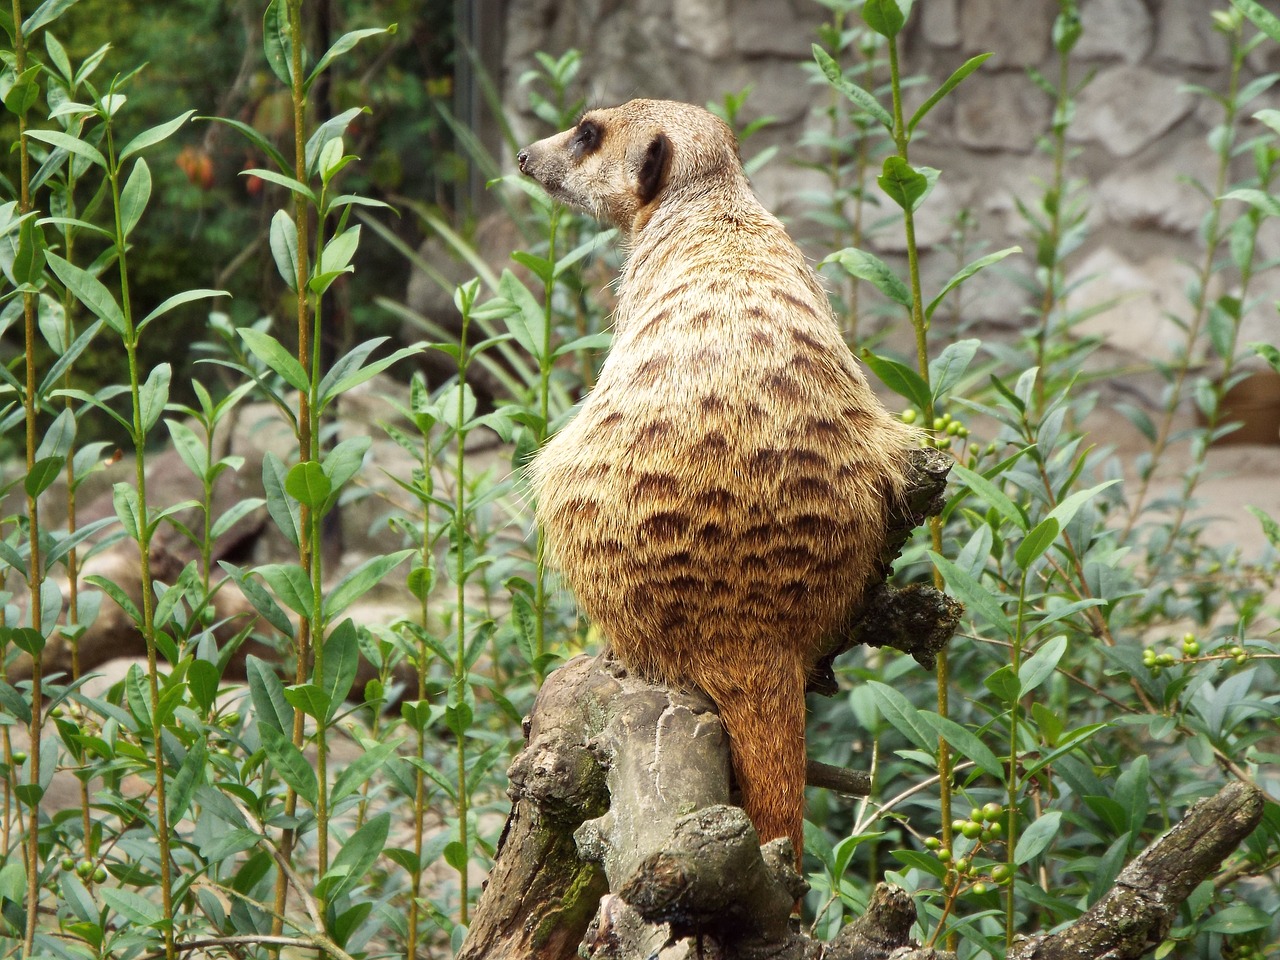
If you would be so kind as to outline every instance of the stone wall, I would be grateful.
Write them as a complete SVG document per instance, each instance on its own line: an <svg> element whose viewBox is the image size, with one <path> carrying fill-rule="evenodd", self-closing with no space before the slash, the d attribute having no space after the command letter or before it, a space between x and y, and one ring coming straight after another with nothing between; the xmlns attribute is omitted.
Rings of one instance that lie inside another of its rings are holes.
<svg viewBox="0 0 1280 960"><path fill-rule="evenodd" d="M1124 362L1127 354L1147 361L1177 337L1165 310L1186 314L1184 263L1203 259L1197 233L1209 206L1190 178L1212 184L1215 158L1207 140L1222 108L1184 89L1190 83L1225 92L1229 77L1227 38L1214 30L1211 10L1228 5L1224 0L1081 0L1084 34L1072 56L1071 81L1091 80L1083 90L1070 134L1069 176L1083 181L1089 210L1087 240L1067 261L1074 277L1097 276L1073 295L1075 305L1090 305L1120 295L1121 303L1091 320L1084 329L1102 334ZM583 51L582 90L590 104L612 104L639 95L704 103L751 86L743 117L774 116L777 122L747 142L747 158L772 145L780 150L752 179L765 204L788 219L815 257L825 253L821 234L805 216L805 191L828 189L820 173L799 167L805 135L826 121L819 111L832 94L802 67L829 11L815 0L590 0L508 0L505 17L504 94L519 135L525 141L549 132L526 108L526 91L518 82L539 49L557 55L572 47ZM1049 129L1052 100L1028 78L1029 67L1055 80L1059 69L1050 34L1058 5L1050 0L917 0L904 37L904 72L930 78L908 92L916 103L970 56L991 51L993 57L925 121L926 135L912 146L912 161L942 169L939 186L919 214L926 287L936 288L955 270L955 255L945 248L957 212L968 210L989 250L1028 241L1017 200L1034 203L1052 172L1049 158L1036 142ZM1030 255L966 287L962 323L978 323L987 337L1023 323L1028 300L1015 275L1032 271ZM1271 270L1253 288L1264 296L1247 320L1245 338L1280 341L1275 306L1280 284ZM872 234L868 245L892 261L904 245L896 222ZM1267 43L1248 58L1246 81L1280 65L1275 44ZM1264 248L1269 256L1280 254L1276 231L1266 230ZM1277 102L1270 93L1250 103L1246 115ZM1247 156L1235 175L1249 175Z"/></svg>

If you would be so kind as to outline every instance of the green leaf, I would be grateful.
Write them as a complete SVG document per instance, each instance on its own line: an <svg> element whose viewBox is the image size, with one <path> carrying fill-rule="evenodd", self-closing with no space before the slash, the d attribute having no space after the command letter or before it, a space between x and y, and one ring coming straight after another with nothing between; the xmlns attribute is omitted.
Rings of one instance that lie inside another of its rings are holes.
<svg viewBox="0 0 1280 960"><path fill-rule="evenodd" d="M324 602L325 619L333 619L353 602L382 580L392 570L410 556L414 555L415 550L405 549L392 554L374 557L361 564L344 577L326 596Z"/></svg>
<svg viewBox="0 0 1280 960"><path fill-rule="evenodd" d="M321 253L317 274L309 283L309 287L313 293L323 293L339 275L355 270L350 264L358 247L360 236L360 225L355 225L334 237L325 245Z"/></svg>
<svg viewBox="0 0 1280 960"><path fill-rule="evenodd" d="M882 175L877 178L877 182L883 191L903 209L914 211L930 190L937 176L937 171L930 168L913 168L907 161L896 155L891 155L884 160Z"/></svg>
<svg viewBox="0 0 1280 960"><path fill-rule="evenodd" d="M331 484L332 490L338 491L353 477L359 472L372 441L370 437L366 435L346 438L333 447L325 457L321 465Z"/></svg>
<svg viewBox="0 0 1280 960"><path fill-rule="evenodd" d="M331 866L317 886L316 895L326 900L331 901L365 880L370 869L381 854L389 834L391 815L385 812L373 817L362 826L342 845Z"/></svg>
<svg viewBox="0 0 1280 960"><path fill-rule="evenodd" d="M278 272L291 291L297 293L299 267L297 227L293 218L283 209L278 209L272 217L269 233L269 246Z"/></svg>
<svg viewBox="0 0 1280 960"><path fill-rule="evenodd" d="M285 636L292 638L295 633L295 628L289 618L262 585L239 568L224 561L219 561L220 566L232 576L246 598L258 613Z"/></svg>
<svg viewBox="0 0 1280 960"><path fill-rule="evenodd" d="M46 257L54 273L73 295L93 313L100 318L119 335L123 337L126 332L124 315L111 292L93 275L50 251Z"/></svg>
<svg viewBox="0 0 1280 960"><path fill-rule="evenodd" d="M256 511L265 504L265 500L261 498L247 498L237 502L222 513L211 527L211 536L215 541L224 535L241 520L250 514Z"/></svg>
<svg viewBox="0 0 1280 960"><path fill-rule="evenodd" d="M876 702L876 707L885 720L916 746L932 755L936 753L937 747L936 736L929 725L921 720L920 711L897 690L892 687L877 681L870 681L867 685Z"/></svg>
<svg viewBox="0 0 1280 960"><path fill-rule="evenodd" d="M369 744L353 762L347 765L337 777L330 793L331 804L335 806L344 798L355 793L373 774L388 763L395 762L395 751L404 738L397 738L389 742Z"/></svg>
<svg viewBox="0 0 1280 960"><path fill-rule="evenodd" d="M15 285L35 285L39 282L46 262L46 246L43 232L34 216L28 216L20 223L18 243L11 264L7 265L6 273L10 273Z"/></svg>
<svg viewBox="0 0 1280 960"><path fill-rule="evenodd" d="M957 463L952 467L951 474L966 490L980 496L989 506L994 508L1005 519L1023 531L1028 529L1028 521L1025 511L990 480L981 474Z"/></svg>
<svg viewBox="0 0 1280 960"><path fill-rule="evenodd" d="M170 782L166 797L169 808L168 819L169 824L176 824L186 815L197 788L204 784L206 767L208 760L208 752L205 739L195 739L179 769Z"/></svg>
<svg viewBox="0 0 1280 960"><path fill-rule="evenodd" d="M345 34L332 44L328 50L323 54L307 78L304 84L304 89L308 88L322 72L330 66L334 60L353 48L360 42L365 39L381 35L394 35L398 29L396 24L392 24L384 28L370 28L351 31Z"/></svg>
<svg viewBox="0 0 1280 960"><path fill-rule="evenodd" d="M107 161L100 151L91 144L83 140L60 131L52 130L28 129L25 134L30 138L44 142L65 150L74 155L81 156L103 169L107 169Z"/></svg>
<svg viewBox="0 0 1280 960"><path fill-rule="evenodd" d="M116 514L119 519L126 534L130 539L139 540L146 522L142 514L141 507L136 490L127 482L118 482L113 485L113 502Z"/></svg>
<svg viewBox="0 0 1280 960"><path fill-rule="evenodd" d="M77 430L75 415L71 409L64 408L49 426L35 453L36 459L57 458L65 461L72 449Z"/></svg>
<svg viewBox="0 0 1280 960"><path fill-rule="evenodd" d="M1261 212L1267 216L1274 217L1280 216L1280 200L1260 190L1249 188L1238 188L1230 191L1223 195L1222 199L1243 201Z"/></svg>
<svg viewBox="0 0 1280 960"><path fill-rule="evenodd" d="M333 704L320 687L313 683L304 683L287 686L284 690L284 695L289 704L297 710L310 717L319 721L323 721L327 719L333 710Z"/></svg>
<svg viewBox="0 0 1280 960"><path fill-rule="evenodd" d="M158 421L168 403L172 369L169 363L160 363L150 371L146 381L140 387L139 398L142 435L144 438Z"/></svg>
<svg viewBox="0 0 1280 960"><path fill-rule="evenodd" d="M903 27L910 9L910 0L905 0L905 9L895 0L866 0L862 12L862 18L871 29L892 41Z"/></svg>
<svg viewBox="0 0 1280 960"><path fill-rule="evenodd" d="M1049 549L1060 534L1060 525L1054 517L1048 516L1038 524L1025 536L1015 552L1015 561L1020 569L1025 571Z"/></svg>
<svg viewBox="0 0 1280 960"><path fill-rule="evenodd" d="M282 733L291 733L294 725L294 711L285 697L283 685L273 667L255 656L248 655L245 663L246 677L255 714L260 729L270 728Z"/></svg>
<svg viewBox="0 0 1280 960"><path fill-rule="evenodd" d="M1261 31L1276 43L1280 43L1280 20L1254 0L1231 0L1232 4L1246 16Z"/></svg>
<svg viewBox="0 0 1280 960"><path fill-rule="evenodd" d="M907 124L907 133L909 137L920 121L953 89L984 62L994 54L984 53L970 59L963 64L916 110Z"/></svg>
<svg viewBox="0 0 1280 960"><path fill-rule="evenodd" d="M1007 638L1016 634L1013 625L1005 614L998 599L966 571L961 569L945 557L930 551L929 555L946 581L949 588L966 606L970 614L976 614Z"/></svg>
<svg viewBox="0 0 1280 960"><path fill-rule="evenodd" d="M168 138L182 126L196 111L188 110L174 119L145 130L140 133L123 148L119 155L118 162L121 163L133 154Z"/></svg>
<svg viewBox="0 0 1280 960"><path fill-rule="evenodd" d="M334 712L346 699L352 688L358 670L359 658L358 632L352 620L348 618L342 621L330 634L323 644L322 672L316 679L330 705L330 713L320 719L331 720Z"/></svg>
<svg viewBox="0 0 1280 960"><path fill-rule="evenodd" d="M164 922L163 912L159 903L148 897L131 890L103 885L99 890L100 895L109 908L133 924L144 927L157 927Z"/></svg>
<svg viewBox="0 0 1280 960"><path fill-rule="evenodd" d="M1047 849L1058 834L1062 815L1059 811L1049 811L1029 825L1018 838L1015 848L1014 861L1016 865L1022 865L1034 859Z"/></svg>
<svg viewBox="0 0 1280 960"><path fill-rule="evenodd" d="M184 304L198 300L231 296L227 291L215 289L199 288L181 292L166 299L158 306L147 314L137 326L140 331L153 320Z"/></svg>
<svg viewBox="0 0 1280 960"><path fill-rule="evenodd" d="M542 362L549 348L549 322L543 307L523 283L509 270L504 270L499 282L499 294L516 306L517 310L506 318L507 327L520 346L533 358Z"/></svg>
<svg viewBox="0 0 1280 960"><path fill-rule="evenodd" d="M1244 509L1250 513L1258 520L1267 539L1273 547L1280 549L1280 524L1268 514L1256 506L1246 505Z"/></svg>
<svg viewBox="0 0 1280 960"><path fill-rule="evenodd" d="M931 319L936 310L946 298L947 294L977 273L989 266L1004 259L1012 254L1021 252L1021 246L1012 246L982 257L966 265L951 278L936 297L927 305L925 312L926 320Z"/></svg>
<svg viewBox="0 0 1280 960"><path fill-rule="evenodd" d="M316 804L318 787L315 773L310 763L299 748L293 744L288 735L272 725L262 725L259 729L263 746L268 758L283 781L313 808Z"/></svg>
<svg viewBox="0 0 1280 960"><path fill-rule="evenodd" d="M333 487L319 462L312 460L296 464L289 470L285 480L285 491L300 503L312 510L317 510L324 505Z"/></svg>
<svg viewBox="0 0 1280 960"><path fill-rule="evenodd" d="M255 568L254 572L261 576L277 598L304 619L311 616L314 598L311 581L301 566L295 563L262 565Z"/></svg>
<svg viewBox="0 0 1280 960"><path fill-rule="evenodd" d="M69 8L79 0L45 0L23 24L23 33L29 38L37 30L60 17Z"/></svg>
<svg viewBox="0 0 1280 960"><path fill-rule="evenodd" d="M1012 705L1021 697L1022 691L1020 682L1011 665L1006 664L994 671L984 679L984 685L998 700L1001 704L1007 707Z"/></svg>
<svg viewBox="0 0 1280 960"><path fill-rule="evenodd" d="M292 166L274 145L258 131L251 126L241 121L220 117L200 117L201 120L211 120L231 127L239 132L244 136L261 152L270 158L280 171L292 171Z"/></svg>
<svg viewBox="0 0 1280 960"><path fill-rule="evenodd" d="M1068 646L1066 636L1059 635L1045 643L1030 657L1019 666L1018 675L1023 694L1030 693L1039 687L1056 669Z"/></svg>
<svg viewBox="0 0 1280 960"><path fill-rule="evenodd" d="M828 82L847 98L865 111L886 129L892 131L894 121L888 112L871 93L846 78L839 64L819 45L813 44L811 48L814 58Z"/></svg>
<svg viewBox="0 0 1280 960"><path fill-rule="evenodd" d="M239 327L236 331L251 352L295 389L305 392L309 390L309 378L300 362L292 355L273 337L263 331L246 327Z"/></svg>
<svg viewBox="0 0 1280 960"><path fill-rule="evenodd" d="M1237 935L1268 928L1273 920L1271 915L1249 904L1238 903L1226 907L1216 912L1199 924L1199 931L1231 935Z"/></svg>
<svg viewBox="0 0 1280 960"><path fill-rule="evenodd" d="M264 13L263 28L264 53L268 64L275 75L286 87L292 87L292 44L286 11L287 0L270 0Z"/></svg>
<svg viewBox="0 0 1280 960"><path fill-rule="evenodd" d="M321 409L333 398L370 379L401 360L422 352L426 347L421 344L411 345L366 365L363 360L379 345L389 338L379 337L361 344L335 363L321 381L319 393Z"/></svg>
<svg viewBox="0 0 1280 960"><path fill-rule="evenodd" d="M148 166L143 158L139 157L122 191L120 203L121 217L121 229L124 236L128 237L141 218L151 196L152 180Z"/></svg>
<svg viewBox="0 0 1280 960"><path fill-rule="evenodd" d="M24 479L24 490L28 496L34 498L38 497L58 479L66 465L65 458L56 456L43 458L36 461Z"/></svg>
<svg viewBox="0 0 1280 960"><path fill-rule="evenodd" d="M867 350L863 350L862 359L877 377L891 390L908 400L920 410L928 409L929 389L917 371L906 365L890 358L874 354Z"/></svg>
<svg viewBox="0 0 1280 960"><path fill-rule="evenodd" d="M166 420L166 425L169 431L176 452L195 477L202 480L206 479L209 471L208 452L205 443L183 422L172 420Z"/></svg>
<svg viewBox="0 0 1280 960"><path fill-rule="evenodd" d="M278 528L295 547L299 546L301 538L300 508L296 500L285 493L285 478L286 472L283 464L273 452L269 451L264 455L262 475L268 513L276 524Z"/></svg>
<svg viewBox="0 0 1280 960"><path fill-rule="evenodd" d="M1102 483L1088 489L1076 492L1060 502L1048 515L1046 519L1051 518L1055 519L1062 528L1066 528L1082 506L1102 491L1122 481L1117 478Z"/></svg>
<svg viewBox="0 0 1280 960"><path fill-rule="evenodd" d="M976 736L964 727L952 720L929 711L920 711L919 719L933 729L936 735L977 765L981 770L1000 781L1004 780L1006 776L1004 766L992 751Z"/></svg>
<svg viewBox="0 0 1280 960"><path fill-rule="evenodd" d="M929 362L929 379L935 404L944 397L963 377L981 345L981 341L977 339L966 339L949 343L939 355Z"/></svg>
<svg viewBox="0 0 1280 960"><path fill-rule="evenodd" d="M909 310L912 304L912 298L908 287L884 262L872 254L854 247L849 247L831 254L819 263L819 267L829 263L835 263L852 276L870 282L885 296Z"/></svg>
<svg viewBox="0 0 1280 960"><path fill-rule="evenodd" d="M84 579L100 589L116 603L126 614L135 625L142 626L142 615L135 603L119 586L112 581L104 577L96 575L87 575Z"/></svg>

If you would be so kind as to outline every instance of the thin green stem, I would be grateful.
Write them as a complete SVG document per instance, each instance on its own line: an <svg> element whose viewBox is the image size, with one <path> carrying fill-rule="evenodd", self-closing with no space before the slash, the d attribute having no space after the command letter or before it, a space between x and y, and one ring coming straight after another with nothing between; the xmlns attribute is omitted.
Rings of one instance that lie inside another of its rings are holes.
<svg viewBox="0 0 1280 960"><path fill-rule="evenodd" d="M301 19L302 0L286 0L288 26L291 42L291 99L293 111L295 177L301 184L307 181L305 149L306 143L306 100L302 57L304 46ZM299 255L295 280L296 306L297 357L304 370L309 368L311 351L310 304L307 289L309 266L307 256ZM297 425L300 462L312 459L313 420L309 393L303 391L299 393ZM300 618L295 645L295 683L306 683L311 655L311 624L309 618ZM312 571L313 548L308 506L302 504L300 511L299 563L309 578ZM282 871L277 873L271 935L278 936L282 933L288 893L288 879ZM297 248L301 253L309 248L309 213L304 196L294 194L294 220L297 237ZM287 826L282 832L280 844L282 858L291 859L296 839L295 829ZM292 742L301 749L305 738L305 715L295 709ZM297 794L290 786L285 793L284 809L287 820L296 814Z"/></svg>
<svg viewBox="0 0 1280 960"><path fill-rule="evenodd" d="M36 371L37 302L36 294L29 292L23 295L25 381L24 400L26 466L28 474L33 470L38 446L36 401L38 386ZM27 898L23 948L24 957L30 956L34 950L40 890L39 803L33 800L29 810L28 830L24 852L27 883ZM43 579L39 532L40 528L38 499L27 493L26 504L29 527L29 567L28 574L30 623L33 630L43 636L41 593ZM29 784L38 785L41 780L41 739L43 690L42 685L42 656L38 651L32 658L29 740ZM30 159L26 136L27 125L25 115L20 115L18 135L20 191L19 215L29 215L32 211ZM26 51L20 0L13 0L14 70L18 77L26 70Z"/></svg>
<svg viewBox="0 0 1280 960"><path fill-rule="evenodd" d="M551 341L554 323L553 298L555 283L555 273L552 269L544 285L544 322L543 341L545 348L539 360L539 386L538 395L539 413L537 443L540 447L550 431L550 381L554 363ZM535 657L538 663L536 671L540 683L543 677L541 662L545 652L545 624L548 595L546 569L546 544L542 528L539 524L535 530L534 637ZM562 209L557 205L552 208L549 226L549 242L548 261L555 264L557 234Z"/></svg>
<svg viewBox="0 0 1280 960"><path fill-rule="evenodd" d="M166 960L174 960L177 956L175 940L170 845L163 738L164 729L160 709L158 649L156 641L155 598L150 568L150 548L154 530L148 505L146 469L146 437L141 390L142 381L138 357L139 336L133 322L129 285L128 250L122 216L120 169L115 154L113 125L109 116L105 119L109 182L112 196L118 272L132 410L132 438L135 455L135 486L138 503L138 534L142 611L142 632L146 646L148 690L150 702L152 746L154 751L156 826L160 865L160 879Z"/></svg>
<svg viewBox="0 0 1280 960"><path fill-rule="evenodd" d="M1017 811L1020 788L1018 773L1019 765L1019 754L1018 745L1021 698L1017 697L1010 705L1009 732L1009 751L1007 785L1007 835L1005 841L1010 878L1016 869L1015 852L1017 837ZM1021 665L1025 635L1025 618L1027 607L1028 571L1023 569L1020 581L1018 603L1014 637L1011 646L1011 669L1016 679ZM1015 931L1016 903L1015 884L1011 881L1006 888L1006 906L1005 929L1007 950L1011 951Z"/></svg>
<svg viewBox="0 0 1280 960"><path fill-rule="evenodd" d="M911 296L911 317L916 345L918 370L927 388L930 384L928 340L928 325L924 312L918 248L915 233L913 211L908 203L903 209L904 225ZM909 164L909 134L904 120L899 63L896 38L890 38L887 45L893 108L893 137L899 158ZM939 790L942 844L950 850L952 843L952 757L949 743L940 736L938 747ZM936 675L938 713L945 718L949 711L949 661L945 648L937 657ZM931 517L929 523L931 545L936 554L943 549L941 517ZM936 418L931 388L923 412L925 426L930 429ZM942 591L945 585L940 572L935 568L933 572L934 587Z"/></svg>
<svg viewBox="0 0 1280 960"><path fill-rule="evenodd" d="M466 620L467 542L465 464L466 418L465 390L469 359L467 339L470 310L469 305L463 312L459 339L458 384L459 398L454 428L456 449L454 466L455 484L453 546L456 558L455 633L456 642L453 685L453 696L455 707L466 702L467 669L466 658ZM456 753L457 808L459 853L459 921L463 926L469 924L469 856L470 850L468 825L469 801L466 766L467 740L464 732L457 734Z"/></svg>

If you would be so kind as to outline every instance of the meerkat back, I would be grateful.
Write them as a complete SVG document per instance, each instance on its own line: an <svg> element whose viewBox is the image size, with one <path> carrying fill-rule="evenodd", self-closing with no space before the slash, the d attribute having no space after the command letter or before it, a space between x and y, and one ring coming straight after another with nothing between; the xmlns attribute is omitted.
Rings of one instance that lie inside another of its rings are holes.
<svg viewBox="0 0 1280 960"><path fill-rule="evenodd" d="M805 683L823 642L856 605L883 543L888 508L902 491L913 434L880 406L844 342L818 280L779 222L759 205L741 168L734 136L726 124L703 109L676 102L636 100L612 109L591 111L573 128L520 151L519 167L556 197L620 228L629 249L620 284L613 347L580 413L539 453L530 472L551 558L624 663L647 677L673 684L696 684L715 700L729 736L742 803L763 841L786 835L802 850Z"/></svg>

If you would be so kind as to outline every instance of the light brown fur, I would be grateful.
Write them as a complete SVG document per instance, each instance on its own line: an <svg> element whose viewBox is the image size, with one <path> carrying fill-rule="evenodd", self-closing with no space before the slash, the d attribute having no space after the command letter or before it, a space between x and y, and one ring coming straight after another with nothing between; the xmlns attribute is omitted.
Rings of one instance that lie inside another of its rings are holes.
<svg viewBox="0 0 1280 960"><path fill-rule="evenodd" d="M806 679L826 639L856 606L882 545L889 506L902 491L913 433L883 409L843 341L825 294L802 254L750 190L730 127L706 111L680 102L635 100L616 108L588 112L578 126L520 151L520 168L556 197L619 227L629 248L619 290L614 342L597 383L576 418L550 441L532 465L533 486L551 557L623 662L642 675L673 684L696 684L715 700L730 736L734 767L745 809L763 841L786 835L802 850Z"/></svg>

